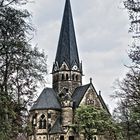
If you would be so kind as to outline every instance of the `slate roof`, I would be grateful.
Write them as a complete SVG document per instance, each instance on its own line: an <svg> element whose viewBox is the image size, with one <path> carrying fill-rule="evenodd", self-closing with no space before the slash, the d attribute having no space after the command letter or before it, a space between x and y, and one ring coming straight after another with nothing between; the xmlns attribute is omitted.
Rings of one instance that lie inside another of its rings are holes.
<svg viewBox="0 0 140 140"><path fill-rule="evenodd" d="M42 92L38 98L36 102L33 106L30 111L37 110L54 109L57 110L61 110L61 106L57 98L57 96L55 92L52 88L45 88Z"/></svg>
<svg viewBox="0 0 140 140"><path fill-rule="evenodd" d="M102 103L103 109L105 109L111 116L111 114L107 106L106 105L106 104L103 99L100 93L98 96L98 97L100 101L101 105Z"/></svg>
<svg viewBox="0 0 140 140"><path fill-rule="evenodd" d="M56 94L56 92L51 88L45 88L42 92L33 106L30 110L30 111L37 110L43 110L48 109L61 110L61 106ZM89 84L77 87L74 92L72 96L72 99L74 103L74 107L79 107L79 105L85 94L89 87L92 83ZM108 113L110 113L109 110L106 105L101 95L102 94L97 95L104 109L108 111ZM57 122L53 130L52 131L53 133L55 129L56 131L56 127L58 127L58 122Z"/></svg>
<svg viewBox="0 0 140 140"><path fill-rule="evenodd" d="M49 131L50 134L63 133L63 132L61 124L61 116L58 116L57 120L56 121L51 129L50 133Z"/></svg>
<svg viewBox="0 0 140 140"><path fill-rule="evenodd" d="M91 84L87 84L87 85L77 87L74 92L72 96L72 98L74 102L75 105L73 106L78 107L86 92L90 85Z"/></svg>
<svg viewBox="0 0 140 140"><path fill-rule="evenodd" d="M89 83L89 84L82 86L76 88L72 96L73 102L74 100L74 105L76 108L80 106L79 105L83 98L90 85L92 85L95 91L96 91L92 83ZM110 114L109 110L104 101L100 93L99 96L96 92L96 94L99 100L102 105L103 108Z"/></svg>
<svg viewBox="0 0 140 140"><path fill-rule="evenodd" d="M78 53L76 40L74 26L72 14L70 2L70 0L66 0L66 2L64 12L62 23L60 34L58 45L55 61L56 62L57 62L60 68L64 61L68 66L70 68L71 68L76 64L79 68L80 70L81 68L81 66L80 66Z"/></svg>

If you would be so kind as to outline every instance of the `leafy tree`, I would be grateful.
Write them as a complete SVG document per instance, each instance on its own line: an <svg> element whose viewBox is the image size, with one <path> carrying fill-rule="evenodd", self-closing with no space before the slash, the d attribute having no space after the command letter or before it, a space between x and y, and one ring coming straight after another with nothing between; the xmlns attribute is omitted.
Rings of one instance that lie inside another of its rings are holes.
<svg viewBox="0 0 140 140"><path fill-rule="evenodd" d="M97 135L105 135L105 137L109 140L115 140L115 134L116 128L114 123L112 119L110 114L106 111L99 108L96 108L92 106L80 106L76 111L76 122L75 127L79 133L83 133L86 139L89 140L94 140L94 137Z"/></svg>
<svg viewBox="0 0 140 140"><path fill-rule="evenodd" d="M26 1L22 0L2 0L0 3L0 140L11 140L16 138L19 133L24 133L26 125L26 122L28 114L28 108L30 104L31 104L35 94L38 82L44 83L47 72L46 55L42 52L38 51L37 47L32 48L30 44L30 40L32 33L34 30L31 25L30 20L31 14L26 10L20 9L19 7L16 9L18 5L20 6ZM18 4L16 7L14 4Z"/></svg>

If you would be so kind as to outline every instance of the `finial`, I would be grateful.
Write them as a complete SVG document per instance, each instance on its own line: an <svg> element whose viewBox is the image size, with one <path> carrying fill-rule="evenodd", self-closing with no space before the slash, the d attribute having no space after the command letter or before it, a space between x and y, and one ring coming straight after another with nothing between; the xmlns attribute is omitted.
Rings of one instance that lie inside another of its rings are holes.
<svg viewBox="0 0 140 140"><path fill-rule="evenodd" d="M92 83L92 78L90 78L90 83Z"/></svg>
<svg viewBox="0 0 140 140"><path fill-rule="evenodd" d="M101 95L101 91L99 91L99 95Z"/></svg>

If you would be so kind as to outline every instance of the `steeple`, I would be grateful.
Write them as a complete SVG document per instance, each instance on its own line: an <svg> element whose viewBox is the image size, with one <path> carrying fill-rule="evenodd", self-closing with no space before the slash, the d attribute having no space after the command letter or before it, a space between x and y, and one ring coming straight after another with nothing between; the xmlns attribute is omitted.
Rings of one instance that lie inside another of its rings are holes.
<svg viewBox="0 0 140 140"><path fill-rule="evenodd" d="M66 0L64 12L62 22L60 34L57 51L55 61L53 65L52 73L53 75L53 89L59 93L63 91L64 87L65 88L70 92L72 93L75 89L76 88L82 84L82 65L79 61L78 51L77 46L75 33L73 20L71 8L70 0Z"/></svg>
<svg viewBox="0 0 140 140"><path fill-rule="evenodd" d="M81 72L82 70L80 69L82 69L80 64L79 59L78 53L76 40L74 26L72 14L70 0L66 0L64 12L62 23L60 34L58 45L55 61L55 64L56 62L59 68L60 68L64 62L65 62L68 67L71 70L74 66L78 66L77 67Z"/></svg>

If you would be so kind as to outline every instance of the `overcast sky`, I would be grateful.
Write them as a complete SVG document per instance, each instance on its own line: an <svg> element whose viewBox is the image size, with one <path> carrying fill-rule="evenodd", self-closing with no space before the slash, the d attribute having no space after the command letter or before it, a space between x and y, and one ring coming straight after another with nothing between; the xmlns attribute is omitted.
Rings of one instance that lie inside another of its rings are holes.
<svg viewBox="0 0 140 140"><path fill-rule="evenodd" d="M97 91L102 90L102 95L105 101L109 106L112 109L114 105L114 101L110 97L113 93L113 84L115 79L123 77L126 71L124 64L128 64L128 60L127 52L129 48L128 46L130 43L130 35L128 35L129 22L126 10L123 9L122 5L121 0L71 0L71 3L74 21L77 41L80 59L83 63L83 72L84 70L83 84L89 83L90 76L92 77L94 86ZM33 45L38 44L38 48L43 49L48 56L48 72L50 73L52 69L52 65L54 61L59 37L60 30L64 8L65 0L33 0L36 1L28 5L28 10L32 13L33 17L33 22L34 26L37 30L33 41ZM51 75L48 75L48 82L47 86L51 87Z"/></svg>

